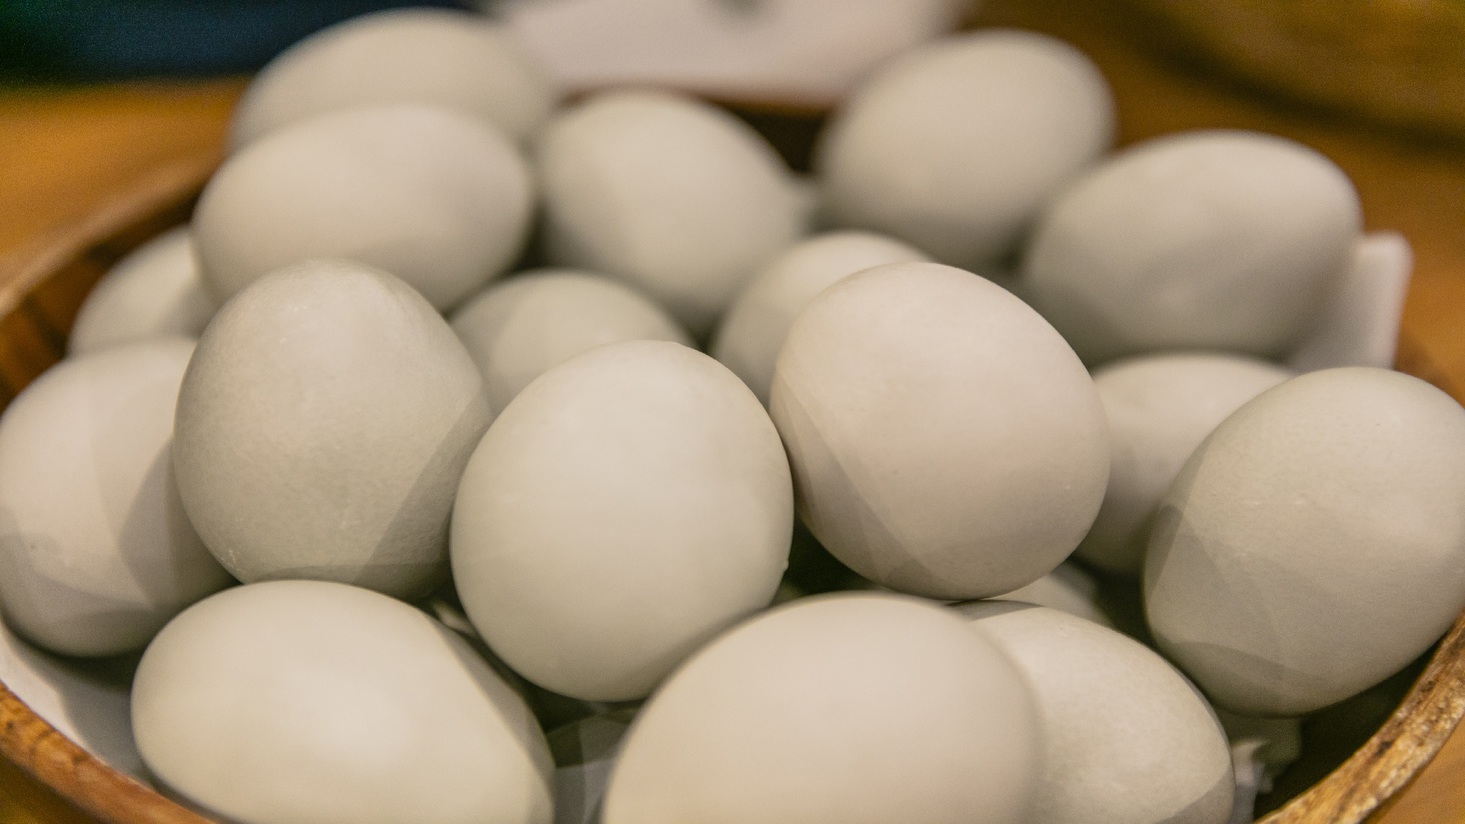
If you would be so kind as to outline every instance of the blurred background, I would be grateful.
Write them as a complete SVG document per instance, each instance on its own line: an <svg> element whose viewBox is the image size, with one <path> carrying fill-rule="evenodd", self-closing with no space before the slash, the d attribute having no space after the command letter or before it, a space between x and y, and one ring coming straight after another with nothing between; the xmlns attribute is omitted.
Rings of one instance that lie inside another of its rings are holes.
<svg viewBox="0 0 1465 824"><path fill-rule="evenodd" d="M0 5L0 72L12 79L67 81L112 80L142 77L241 74L256 70L287 45L323 27L357 15L388 8L415 5L462 6L451 2L394 2L387 0L136 0L8 0Z"/></svg>

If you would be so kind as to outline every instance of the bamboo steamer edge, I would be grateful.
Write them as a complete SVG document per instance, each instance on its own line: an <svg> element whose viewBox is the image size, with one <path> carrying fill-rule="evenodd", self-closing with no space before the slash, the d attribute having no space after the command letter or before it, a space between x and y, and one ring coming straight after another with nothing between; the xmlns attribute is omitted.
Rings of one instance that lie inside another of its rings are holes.
<svg viewBox="0 0 1465 824"><path fill-rule="evenodd" d="M215 151L175 159L78 222L0 260L0 360L0 409L30 382L65 355L66 336L85 295L117 260L155 235L185 222L203 185L222 159ZM1367 742L1323 779L1261 819L1257 824L1359 824L1383 809L1435 757L1465 712L1465 618L1462 614L1439 644L1401 704ZM88 814L107 824L205 824L208 820L102 762L65 737L0 682L0 755ZM806 114L765 110L748 115L752 123L780 144L814 132ZM1461 395L1412 343L1407 327L1401 336L1397 368L1437 384L1461 401Z"/></svg>

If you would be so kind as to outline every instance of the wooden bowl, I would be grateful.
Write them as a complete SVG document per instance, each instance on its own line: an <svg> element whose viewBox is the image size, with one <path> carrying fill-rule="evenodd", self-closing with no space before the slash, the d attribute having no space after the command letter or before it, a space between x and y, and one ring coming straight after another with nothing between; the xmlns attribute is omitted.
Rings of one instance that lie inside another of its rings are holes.
<svg viewBox="0 0 1465 824"><path fill-rule="evenodd" d="M1257 128L1285 133L1323 149L1353 175L1365 195L1365 212L1383 228L1399 228L1411 236L1421 265L1413 293L1446 308L1465 305L1465 244L1456 243L1465 195L1465 178L1454 155L1424 157L1308 121L1150 62L1142 51L1131 47L1132 28L1116 34L1107 5L1124 5L1124 0L984 0L974 22L1035 28L1069 39L1094 56L1114 85L1120 108L1121 140L1131 142L1163 132L1202 126ZM115 261L150 237L185 220L202 185L220 158L214 150L177 157L41 246L0 261L0 406L62 356L67 332L86 292ZM1318 781L1261 820L1266 823L1358 824L1386 806L1442 747L1465 710L1465 620L1464 616L1435 648L1399 707L1365 743ZM59 733L0 683L0 758L16 765L93 818L120 824L204 822L200 817L95 758ZM1447 313L1416 310L1401 342L1398 367L1452 391L1442 373L1465 377L1465 337L1440 333L1459 326ZM805 164L818 119L774 108L746 114L797 166ZM5 821L9 798L0 798L0 821Z"/></svg>
<svg viewBox="0 0 1465 824"><path fill-rule="evenodd" d="M14 271L0 273L0 334L0 402L6 403L64 354L67 332L86 293L115 261L152 236L185 221L197 195L219 158L206 152L170 163L135 189L123 193L51 243L16 262ZM1465 711L1465 619L1463 615L1436 649L1401 705L1365 745L1319 782L1261 820L1267 824L1353 824L1364 821L1404 787L1439 750ZM0 753L96 819L119 824L196 824L205 820L126 775L107 766L61 734L0 683ZM806 155L817 119L762 110L745 115L796 162ZM1406 335L1401 341L1400 369L1440 384L1444 380Z"/></svg>

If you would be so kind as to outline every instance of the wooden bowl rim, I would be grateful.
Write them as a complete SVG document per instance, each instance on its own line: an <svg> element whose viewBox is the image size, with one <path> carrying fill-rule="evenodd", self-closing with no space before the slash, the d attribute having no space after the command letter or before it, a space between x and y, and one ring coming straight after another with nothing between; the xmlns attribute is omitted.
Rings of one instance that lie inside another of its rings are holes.
<svg viewBox="0 0 1465 824"><path fill-rule="evenodd" d="M1461 613L1400 705L1360 749L1325 777L1275 811L1257 820L1257 824L1359 824L1385 807L1432 760L1465 713L1465 615ZM79 808L109 824L205 824L209 821L98 759L56 730L0 682L0 754ZM114 237L179 210L197 196L222 158L214 149L175 159L64 229L47 235L0 260L0 318L22 309L30 294L56 273L87 257ZM1405 335L1399 345L1423 358Z"/></svg>

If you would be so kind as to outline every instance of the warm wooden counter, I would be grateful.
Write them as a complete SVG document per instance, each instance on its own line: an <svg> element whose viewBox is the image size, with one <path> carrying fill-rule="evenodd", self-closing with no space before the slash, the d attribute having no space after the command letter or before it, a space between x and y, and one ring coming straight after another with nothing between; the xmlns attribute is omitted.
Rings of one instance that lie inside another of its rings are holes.
<svg viewBox="0 0 1465 824"><path fill-rule="evenodd" d="M1289 111L1218 84L1179 73L1134 50L1112 24L1084 3L1067 1L1048 4L989 3L988 20L1021 23L1059 33L1083 46L1100 61L1123 102L1121 116L1125 142L1162 132L1202 126L1258 128L1290 135L1324 151L1348 171L1360 188L1369 228L1400 230L1412 240L1417 256L1417 269L1405 316L1413 338L1458 387L1465 387L1465 325L1458 319L1465 310L1465 148L1422 145ZM136 84L90 88L0 87L0 272L6 271L5 261L44 244L51 233L91 212L112 193L137 183L173 159L218 151L227 113L241 86L237 80L202 83ZM1459 733L1393 809L1377 819L1382 824L1436 824L1465 821L1465 733ZM0 763L0 824L68 824L85 820L10 764Z"/></svg>

